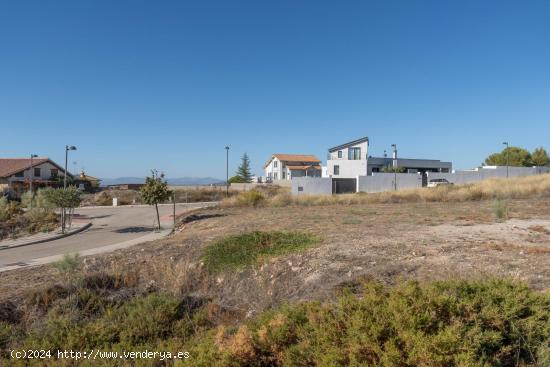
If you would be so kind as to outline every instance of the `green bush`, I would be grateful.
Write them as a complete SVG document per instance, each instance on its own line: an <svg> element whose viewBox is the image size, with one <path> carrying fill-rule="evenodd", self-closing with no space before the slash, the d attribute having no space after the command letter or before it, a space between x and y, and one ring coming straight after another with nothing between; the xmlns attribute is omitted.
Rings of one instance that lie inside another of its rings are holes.
<svg viewBox="0 0 550 367"><path fill-rule="evenodd" d="M256 207L262 204L265 200L265 196L260 191L256 190L252 190L248 191L245 191L240 193L237 197L237 203L242 206Z"/></svg>
<svg viewBox="0 0 550 367"><path fill-rule="evenodd" d="M462 366L548 366L550 331L550 297L546 294L536 294L523 285L499 280L482 282L440 282L423 286L413 282L401 284L389 290L376 283L367 283L360 298L346 291L335 305L312 302L289 306L265 314L257 321L233 331L220 329L214 337L206 338L197 350L215 349L213 356L202 365L224 360L223 366L414 366L455 367Z"/></svg>
<svg viewBox="0 0 550 367"><path fill-rule="evenodd" d="M264 232L256 231L239 235L229 236L215 242L206 248L202 258L207 269L212 272L217 272L227 269L241 269L247 266L257 264L268 258L302 250L317 244L320 240L315 236L309 233L291 232Z"/></svg>
<svg viewBox="0 0 550 367"><path fill-rule="evenodd" d="M496 218L502 220L504 220L508 218L508 205L507 201L503 200L496 200L494 203L493 208L493 212Z"/></svg>
<svg viewBox="0 0 550 367"><path fill-rule="evenodd" d="M357 295L343 289L336 302L308 302L292 305L283 305L239 326L213 328L208 305L189 298L183 299L156 293L132 296L114 303L111 293L81 287L72 301L59 299L42 319L37 313L28 314L17 327L0 321L0 365L29 365L28 361L10 361L5 348L31 349L116 350L188 350L192 358L187 363L194 366L382 366L411 367L415 366L458 367L550 366L550 294L533 292L524 284L502 280L481 281L445 281L422 285L416 282L400 283L390 288L375 282L366 282ZM53 359L40 361L41 366L56 366L66 362ZM152 361L136 361L136 365L165 365ZM102 365L117 366L119 361L102 361Z"/></svg>

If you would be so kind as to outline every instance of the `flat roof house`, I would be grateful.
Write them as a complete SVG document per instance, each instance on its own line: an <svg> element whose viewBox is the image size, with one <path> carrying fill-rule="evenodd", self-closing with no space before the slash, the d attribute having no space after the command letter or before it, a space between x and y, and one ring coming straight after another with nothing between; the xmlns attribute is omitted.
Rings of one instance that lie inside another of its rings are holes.
<svg viewBox="0 0 550 367"><path fill-rule="evenodd" d="M445 173L451 172L452 168L452 163L438 160L428 159L397 158L397 149L394 149L392 157L373 157L368 155L369 143L369 138L365 137L333 147L328 150L328 158L327 163L328 177L345 179L350 178L356 178L360 176L370 176L374 173L383 172L385 167L397 168L401 168L404 173L440 172Z"/></svg>
<svg viewBox="0 0 550 367"><path fill-rule="evenodd" d="M265 176L273 180L289 180L295 177L321 177L322 170L321 166L321 162L316 156L312 155L284 154L273 154L264 166Z"/></svg>
<svg viewBox="0 0 550 367"><path fill-rule="evenodd" d="M31 180L34 188L56 185L59 181L55 180L59 177L63 177L65 170L47 157L39 157L37 158L0 158L0 193L10 191L17 196L22 192L29 189Z"/></svg>

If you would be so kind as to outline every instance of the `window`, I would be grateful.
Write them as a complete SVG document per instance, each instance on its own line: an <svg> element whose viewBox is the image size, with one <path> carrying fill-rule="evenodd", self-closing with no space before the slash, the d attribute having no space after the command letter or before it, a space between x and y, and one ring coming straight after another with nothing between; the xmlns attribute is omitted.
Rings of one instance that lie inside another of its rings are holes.
<svg viewBox="0 0 550 367"><path fill-rule="evenodd" d="M58 175L58 169L51 169L51 177L57 177Z"/></svg>
<svg viewBox="0 0 550 367"><path fill-rule="evenodd" d="M380 168L378 167L373 167L372 170L372 172L380 172Z"/></svg>
<svg viewBox="0 0 550 367"><path fill-rule="evenodd" d="M276 172L274 173L273 174L273 179L276 180L278 179L278 173Z"/></svg>
<svg viewBox="0 0 550 367"><path fill-rule="evenodd" d="M302 186L298 186L298 190L299 192L303 192L303 187Z"/></svg>
<svg viewBox="0 0 550 367"><path fill-rule="evenodd" d="M274 161L273 163L273 167L276 168L278 167L278 161Z"/></svg>
<svg viewBox="0 0 550 367"><path fill-rule="evenodd" d="M335 175L339 175L339 165L335 165L334 167L334 171L333 174Z"/></svg>
<svg viewBox="0 0 550 367"><path fill-rule="evenodd" d="M34 177L41 177L41 169L39 168L34 168Z"/></svg>
<svg viewBox="0 0 550 367"><path fill-rule="evenodd" d="M15 177L24 177L24 171L20 171L20 172L15 173Z"/></svg>
<svg viewBox="0 0 550 367"><path fill-rule="evenodd" d="M342 158L342 151L338 151L337 153L337 157L340 158Z"/></svg>
<svg viewBox="0 0 550 367"><path fill-rule="evenodd" d="M361 148L349 148L348 151L348 159L351 160L360 160L361 158Z"/></svg>
<svg viewBox="0 0 550 367"><path fill-rule="evenodd" d="M284 170L282 173L282 179L286 179L286 173Z"/></svg>

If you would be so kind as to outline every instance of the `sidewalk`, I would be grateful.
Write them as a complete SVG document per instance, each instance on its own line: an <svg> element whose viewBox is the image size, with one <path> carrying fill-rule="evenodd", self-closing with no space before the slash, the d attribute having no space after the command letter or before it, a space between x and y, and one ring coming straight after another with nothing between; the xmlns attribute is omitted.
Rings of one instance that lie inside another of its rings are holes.
<svg viewBox="0 0 550 367"><path fill-rule="evenodd" d="M88 228L92 225L91 221L87 220L73 220L72 226L63 234L59 228L54 231L49 232L45 233L39 233L14 239L8 239L0 241L0 250L34 244L50 241L58 239L72 235L80 232Z"/></svg>

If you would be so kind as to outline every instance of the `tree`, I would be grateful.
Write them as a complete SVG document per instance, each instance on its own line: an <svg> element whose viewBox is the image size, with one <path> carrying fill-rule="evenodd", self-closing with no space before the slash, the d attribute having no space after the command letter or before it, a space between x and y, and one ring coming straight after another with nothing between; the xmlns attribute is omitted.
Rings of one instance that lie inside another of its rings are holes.
<svg viewBox="0 0 550 367"><path fill-rule="evenodd" d="M79 206L81 202L81 191L74 186L70 186L65 189L61 188L47 188L42 191L42 195L47 202L59 208L61 213L61 221L62 233L64 233L68 223L69 228L72 222L72 217L75 208Z"/></svg>
<svg viewBox="0 0 550 367"><path fill-rule="evenodd" d="M246 183L245 179L239 176L232 176L228 181L230 184L235 183Z"/></svg>
<svg viewBox="0 0 550 367"><path fill-rule="evenodd" d="M164 179L164 174L159 174L157 170L152 170L152 177L147 177L144 186L140 190L141 197L146 204L155 206L158 227L159 231L161 229L159 212L158 208L158 204L163 202L169 199L172 193L168 188L167 182Z"/></svg>
<svg viewBox="0 0 550 367"><path fill-rule="evenodd" d="M382 168L382 172L387 173L405 173L405 167L394 167L389 165Z"/></svg>
<svg viewBox="0 0 550 367"><path fill-rule="evenodd" d="M241 159L241 164L238 168L236 173L236 177L240 177L242 179L244 183L248 183L252 182L252 175L250 171L250 161L248 156L247 153L244 153Z"/></svg>
<svg viewBox="0 0 550 367"><path fill-rule="evenodd" d="M550 165L550 158L547 152L543 147L538 147L540 148L535 149L531 155L533 165L538 166L545 166Z"/></svg>
<svg viewBox="0 0 550 367"><path fill-rule="evenodd" d="M518 147L509 147L504 149L499 153L495 153L486 158L484 164L491 166L516 166L525 167L532 166L532 161L531 154L526 150L522 148Z"/></svg>

